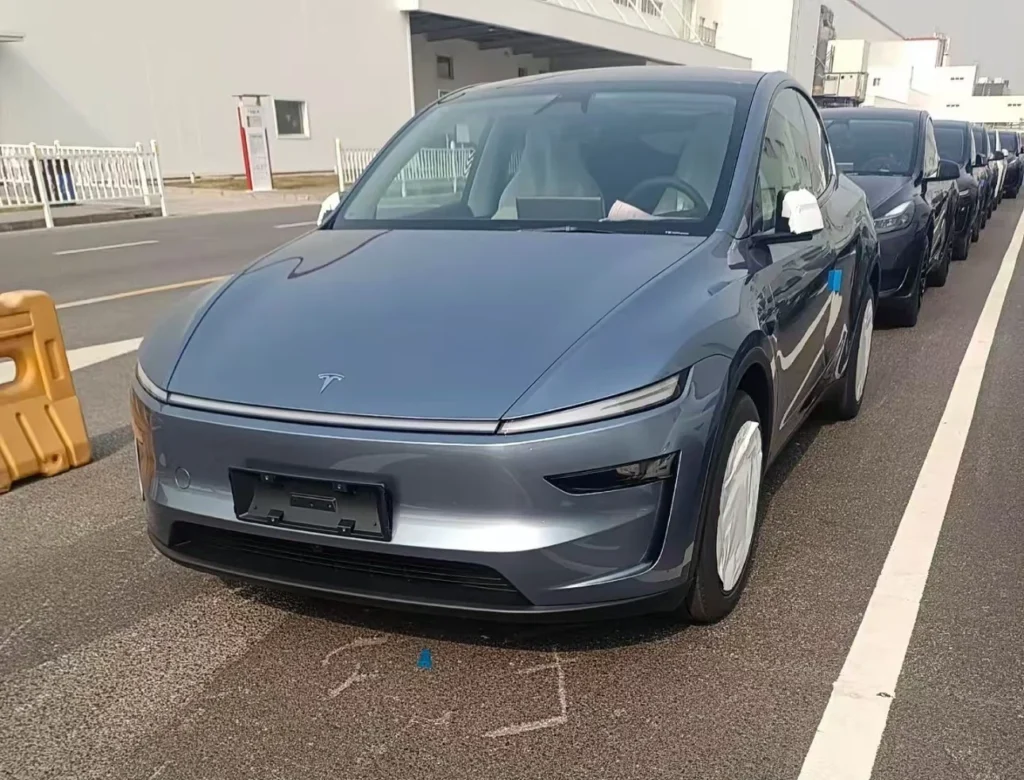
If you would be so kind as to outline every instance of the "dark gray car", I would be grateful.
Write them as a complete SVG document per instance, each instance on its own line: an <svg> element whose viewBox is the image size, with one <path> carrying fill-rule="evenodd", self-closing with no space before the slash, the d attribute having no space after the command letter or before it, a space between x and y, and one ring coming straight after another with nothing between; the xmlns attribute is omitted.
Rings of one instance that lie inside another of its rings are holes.
<svg viewBox="0 0 1024 780"><path fill-rule="evenodd" d="M932 120L927 111L868 107L849 109L825 109L823 115L838 167L855 181L865 192L873 214L881 248L881 303L904 327L916 325L926 285L942 286L946 283L953 242L953 230L958 194L956 183L961 171L956 162L940 158Z"/></svg>
<svg viewBox="0 0 1024 780"><path fill-rule="evenodd" d="M639 67L554 74L468 89L448 96L412 120L385 148L320 229L264 257L230 280L200 292L154 329L141 347L131 406L151 539L164 555L197 569L373 604L506 617L569 617L607 610L675 610L698 622L719 620L734 607L750 573L763 471L821 400L841 419L856 416L864 393L879 277L877 241L864 193L835 170L818 114L806 92L786 75L689 68Z"/></svg>

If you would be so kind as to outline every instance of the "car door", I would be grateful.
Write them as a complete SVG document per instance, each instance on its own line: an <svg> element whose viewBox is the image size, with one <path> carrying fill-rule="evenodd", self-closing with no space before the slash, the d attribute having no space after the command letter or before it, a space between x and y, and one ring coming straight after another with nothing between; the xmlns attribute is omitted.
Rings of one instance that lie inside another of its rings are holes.
<svg viewBox="0 0 1024 780"><path fill-rule="evenodd" d="M849 334L849 324L852 320L849 308L853 299L857 257L854 226L842 210L842 204L833 203L837 172L825 130L818 113L810 101L799 95L801 109L810 142L812 190L818 200L825 228L823 238L830 244L829 255L831 262L828 280L828 313L825 318L824 335L824 358L826 366L831 369L842 353Z"/></svg>
<svg viewBox="0 0 1024 780"><path fill-rule="evenodd" d="M950 182L946 181L939 182L927 180L938 175L939 155L932 122L930 116L925 116L923 132L923 171L922 195L931 210L933 220L931 268L936 265L944 250L948 232Z"/></svg>
<svg viewBox="0 0 1024 780"><path fill-rule="evenodd" d="M828 314L829 278L833 257L826 229L802 241L771 244L756 251L754 259L758 266L757 273L772 293L775 307L768 316L767 328L774 345L778 429L786 438L803 417L800 413L824 372L824 337ZM785 88L776 95L767 122L757 174L751 221L756 231L770 229L774 222L783 193L800 189L814 190L811 145L800 102L804 97L793 88Z"/></svg>

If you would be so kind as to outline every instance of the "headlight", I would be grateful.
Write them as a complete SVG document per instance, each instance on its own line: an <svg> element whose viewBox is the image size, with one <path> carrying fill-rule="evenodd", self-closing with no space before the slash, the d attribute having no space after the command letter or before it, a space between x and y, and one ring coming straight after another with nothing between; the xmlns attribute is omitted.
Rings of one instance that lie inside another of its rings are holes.
<svg viewBox="0 0 1024 780"><path fill-rule="evenodd" d="M168 398L168 393L156 385L145 373L142 369L140 364L136 364L136 377L138 381L147 394L159 401L165 403Z"/></svg>
<svg viewBox="0 0 1024 780"><path fill-rule="evenodd" d="M682 390L685 378L685 372L640 389L599 401L550 413L504 421L499 425L498 434L514 434L567 427L595 422L638 412L667 403L679 396Z"/></svg>
<svg viewBox="0 0 1024 780"><path fill-rule="evenodd" d="M964 190L958 190L958 193L959 197L966 197L970 196L971 192L968 188Z"/></svg>
<svg viewBox="0 0 1024 780"><path fill-rule="evenodd" d="M896 207L883 216L875 219L876 232L889 232L907 227L912 222L914 211L912 201L908 201Z"/></svg>

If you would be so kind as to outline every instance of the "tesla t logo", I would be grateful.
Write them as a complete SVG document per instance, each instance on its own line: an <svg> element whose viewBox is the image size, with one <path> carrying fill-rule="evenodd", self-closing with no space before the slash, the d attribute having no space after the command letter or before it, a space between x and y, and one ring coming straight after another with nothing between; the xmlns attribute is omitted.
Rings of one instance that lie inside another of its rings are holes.
<svg viewBox="0 0 1024 780"><path fill-rule="evenodd" d="M322 380L322 384L320 392L322 394L333 382L344 380L344 375L333 373L323 373L318 375L318 379Z"/></svg>

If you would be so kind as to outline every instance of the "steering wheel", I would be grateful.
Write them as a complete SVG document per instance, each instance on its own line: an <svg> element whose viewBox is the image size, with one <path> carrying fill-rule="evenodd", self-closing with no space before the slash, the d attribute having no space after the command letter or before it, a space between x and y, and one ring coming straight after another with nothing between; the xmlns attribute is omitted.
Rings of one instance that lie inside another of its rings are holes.
<svg viewBox="0 0 1024 780"><path fill-rule="evenodd" d="M676 176L655 176L642 181L632 188L623 200L632 204L634 198L640 193L655 187L671 188L684 194L692 200L696 206L703 210L705 215L709 212L710 208L698 190L690 184Z"/></svg>

